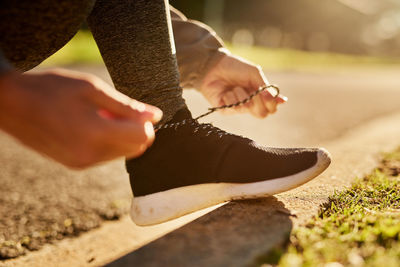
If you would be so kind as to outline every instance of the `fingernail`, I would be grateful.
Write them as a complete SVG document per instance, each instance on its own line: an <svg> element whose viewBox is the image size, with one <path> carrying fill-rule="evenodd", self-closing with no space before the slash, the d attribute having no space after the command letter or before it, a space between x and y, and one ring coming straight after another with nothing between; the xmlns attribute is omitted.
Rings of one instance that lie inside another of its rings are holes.
<svg viewBox="0 0 400 267"><path fill-rule="evenodd" d="M151 122L147 121L146 123L145 121L144 128L146 136L150 137L151 139L154 135L154 131L153 124Z"/></svg>
<svg viewBox="0 0 400 267"><path fill-rule="evenodd" d="M146 105L142 103L138 103L135 105L135 109L140 112L144 112L146 109Z"/></svg>
<svg viewBox="0 0 400 267"><path fill-rule="evenodd" d="M153 114L153 119L157 121L160 121L163 116L163 113L160 109L156 108L156 110L155 108L153 112L154 116Z"/></svg>
<svg viewBox="0 0 400 267"><path fill-rule="evenodd" d="M286 103L288 101L288 97L284 96L280 96Z"/></svg>

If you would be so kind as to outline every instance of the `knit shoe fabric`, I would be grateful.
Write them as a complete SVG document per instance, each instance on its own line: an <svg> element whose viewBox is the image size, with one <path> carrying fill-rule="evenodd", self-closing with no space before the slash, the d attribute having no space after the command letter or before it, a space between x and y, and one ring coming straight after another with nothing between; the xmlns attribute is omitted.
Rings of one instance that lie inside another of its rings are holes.
<svg viewBox="0 0 400 267"><path fill-rule="evenodd" d="M232 200L262 197L268 196L289 190L299 186L319 175L329 166L331 160L328 152L321 148L274 148L262 146L247 138L228 133L210 124L203 124L193 119L189 110L185 108L177 112L171 121L157 131L154 144L139 158L128 160L126 164L129 175L134 198L132 202L131 215L134 222L139 225L150 225L164 222L213 205Z"/></svg>

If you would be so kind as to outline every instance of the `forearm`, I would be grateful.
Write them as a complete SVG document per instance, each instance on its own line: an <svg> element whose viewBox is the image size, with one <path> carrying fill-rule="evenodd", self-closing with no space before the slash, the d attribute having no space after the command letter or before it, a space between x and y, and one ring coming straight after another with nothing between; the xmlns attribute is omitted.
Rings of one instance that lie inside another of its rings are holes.
<svg viewBox="0 0 400 267"><path fill-rule="evenodd" d="M176 47L178 64L181 77L181 86L185 88L199 88L201 82L206 73L210 69L228 52L224 47L223 42L210 27L202 23L188 19L181 13L177 10L171 7L171 16Z"/></svg>

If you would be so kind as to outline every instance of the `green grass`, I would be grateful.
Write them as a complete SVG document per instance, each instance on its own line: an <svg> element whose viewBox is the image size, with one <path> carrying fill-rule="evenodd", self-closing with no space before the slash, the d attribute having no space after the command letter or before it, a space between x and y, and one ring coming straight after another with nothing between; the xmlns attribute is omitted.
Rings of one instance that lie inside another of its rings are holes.
<svg viewBox="0 0 400 267"><path fill-rule="evenodd" d="M308 52L284 49L273 49L262 47L247 47L233 46L227 43L227 47L235 54L241 56L262 66L267 69L272 70L333 70L353 68L369 68L396 67L400 66L400 59L379 58L375 57L356 56L328 53L322 53ZM59 51L44 62L43 65L50 66L55 66L75 64L103 64L101 57L95 42L90 32L86 31L80 31L70 42Z"/></svg>
<svg viewBox="0 0 400 267"><path fill-rule="evenodd" d="M385 155L381 166L370 175L356 181L350 189L333 195L325 205L321 207L319 214L306 225L295 230L290 239L290 245L286 248L275 249L273 253L275 260L270 262L282 267L307 266L325 266L330 263L334 266L372 266L400 266L400 175L400 148L394 152Z"/></svg>

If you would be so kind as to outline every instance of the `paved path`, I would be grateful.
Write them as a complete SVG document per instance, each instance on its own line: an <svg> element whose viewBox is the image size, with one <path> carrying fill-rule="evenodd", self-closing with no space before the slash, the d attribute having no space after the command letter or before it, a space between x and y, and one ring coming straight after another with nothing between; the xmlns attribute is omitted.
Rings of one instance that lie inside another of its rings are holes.
<svg viewBox="0 0 400 267"><path fill-rule="evenodd" d="M379 143L371 144L372 140L382 139L382 130L400 119L396 117L390 118L386 121L378 120L368 126L369 121L400 111L400 82L395 73L381 72L367 73L354 72L338 74L271 73L268 76L271 82L279 84L289 98L289 103L282 107L278 114L261 121L246 115L229 116L211 115L207 120L227 130L250 137L263 144L274 146L319 146L324 143L334 154L334 163L328 172L307 186L275 198L252 202L231 203L203 217L193 223L201 233L208 233L208 237L217 236L208 222L221 225L221 214L242 212L256 210L259 217L253 217L253 221L271 223L262 220L266 215L278 217L282 223L283 235L291 230L293 222L298 224L318 208L318 206L334 188L347 185L354 174L358 174L372 166L377 152L384 148L392 147L397 125L393 125L394 129ZM134 225L126 217L117 222L103 223L102 227L74 239L67 239L48 246L41 250L7 263L12 264L24 263L31 266L54 263L61 265L59 259L65 258L65 266L80 265L96 265L102 262L106 262L139 247L211 210L210 209L158 226L141 228ZM20 167L19 158L23 154L25 162L33 162L34 169L39 170L43 178L52 175L55 187L59 181L71 181L75 175L82 186L72 191L84 194L88 191L105 199L115 199L116 195L123 199L129 198L129 188L121 160L86 172L72 173L59 166L50 163L14 144L7 138L1 137L2 147L16 156L0 158L5 166L12 165L14 169ZM207 104L195 91L186 91L185 95L191 108L196 115L207 108ZM143 259L152 254L152 247L163 246L164 238L140 250L134 256ZM166 237L185 244L188 227L184 227ZM271 240L270 231L261 233L261 239L253 244L265 244L256 252L265 251L270 244L263 240ZM83 203L82 207L91 210L96 208L96 203L89 201ZM225 228L228 233L237 227L240 220L233 220L233 224ZM103 69L87 69L107 79ZM297 213L298 219L293 220L287 213ZM254 249L244 254L244 260L251 256ZM284 240L282 235L277 235L276 240ZM12 169L1 176L13 174ZM356 140L362 140L356 145L352 143ZM324 186L324 184L333 184L336 186ZM367 132L372 134L366 136L362 134ZM359 127L354 133L350 130ZM244 216L250 220L252 216ZM193 243L197 240L194 236ZM58 194L54 191L49 193Z"/></svg>

